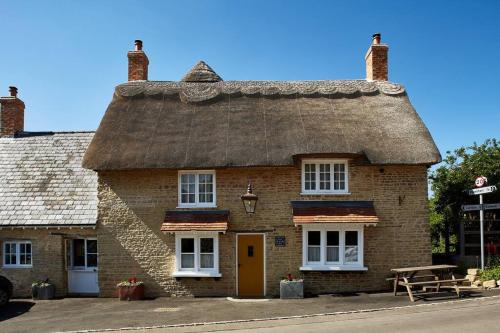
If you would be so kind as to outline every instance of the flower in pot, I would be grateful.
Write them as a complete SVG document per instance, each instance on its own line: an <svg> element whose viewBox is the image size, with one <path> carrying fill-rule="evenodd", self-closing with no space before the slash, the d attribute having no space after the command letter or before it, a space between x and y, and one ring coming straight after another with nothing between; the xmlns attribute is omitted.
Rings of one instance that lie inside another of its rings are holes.
<svg viewBox="0 0 500 333"><path fill-rule="evenodd" d="M291 273L286 275L288 276L280 281L280 299L295 299L304 297L303 286L303 279L294 279Z"/></svg>
<svg viewBox="0 0 500 333"><path fill-rule="evenodd" d="M139 281L136 277L132 277L117 284L118 296L120 300L126 300L131 301L136 300L140 300L144 299L144 293L145 287L143 281Z"/></svg>
<svg viewBox="0 0 500 333"><path fill-rule="evenodd" d="M48 278L44 280L39 280L32 283L32 298L38 300L44 300L53 299L55 296L55 286L51 283L50 283Z"/></svg>

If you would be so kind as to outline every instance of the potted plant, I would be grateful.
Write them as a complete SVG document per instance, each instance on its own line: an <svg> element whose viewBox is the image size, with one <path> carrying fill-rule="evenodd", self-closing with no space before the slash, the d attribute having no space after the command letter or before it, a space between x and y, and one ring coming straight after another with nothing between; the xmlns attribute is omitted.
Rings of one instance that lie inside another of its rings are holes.
<svg viewBox="0 0 500 333"><path fill-rule="evenodd" d="M133 277L121 282L117 284L118 294L119 299L122 300L134 301L135 300L144 300L144 293L145 287L143 282L138 280L134 277Z"/></svg>
<svg viewBox="0 0 500 333"><path fill-rule="evenodd" d="M46 280L42 280L33 282L32 285L32 298L36 300L46 300L53 299L55 296L55 286L49 282L47 278Z"/></svg>
<svg viewBox="0 0 500 333"><path fill-rule="evenodd" d="M291 274L288 274L286 278L282 279L280 282L280 299L298 299L304 297L303 286L303 279L294 279Z"/></svg>

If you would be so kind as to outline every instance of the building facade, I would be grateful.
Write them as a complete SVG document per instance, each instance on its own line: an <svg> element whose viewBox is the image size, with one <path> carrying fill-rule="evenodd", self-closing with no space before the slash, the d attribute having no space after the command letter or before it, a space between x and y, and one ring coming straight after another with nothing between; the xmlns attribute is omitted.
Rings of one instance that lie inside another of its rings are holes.
<svg viewBox="0 0 500 333"><path fill-rule="evenodd" d="M46 207L43 215L53 209L60 210L55 216L36 220L30 212L21 227L10 217L3 219L0 232L2 244L2 273L17 281L19 293L33 280L47 277L56 283L60 293L95 294L104 297L115 297L117 282L133 277L145 282L147 296L216 296L269 297L279 295L279 281L289 274L304 279L305 293L312 294L386 289L391 267L431 264L431 254L427 204L427 168L440 160L440 155L427 129L410 103L404 87L388 82L388 48L376 33L365 57L367 80L293 81L225 81L204 62L197 63L180 81L148 81L149 60L138 40L134 51L129 52L128 82L118 86L96 133L52 134L42 145L80 145L65 157L47 158L61 161L59 172L67 176L63 182L49 170L40 173L40 182L77 190L57 193L60 203ZM42 140L43 135L30 135L12 126L0 143L12 147L17 160L24 160L17 150L37 150L36 145L22 140ZM13 185L7 171L0 186L36 193L24 178ZM12 207L10 215L18 216L17 207L33 199L28 197L19 203L10 202L11 193L4 192ZM249 187L257 199L255 208L241 199ZM26 260L29 251L31 267L10 267L6 262ZM87 192L80 203L72 196ZM13 165L3 153L1 162ZM37 164L41 157L33 156L31 164Z"/></svg>
<svg viewBox="0 0 500 333"><path fill-rule="evenodd" d="M147 293L151 296L187 295L202 296L276 296L279 292L279 281L288 274L304 279L306 294L383 289L391 267L431 264L427 209L427 168L441 159L429 133L413 108L402 86L388 82L387 45L380 43L380 35L375 35L366 56L367 80L299 81L225 81L204 62L199 62L179 81L147 81L148 60L139 41L129 55L129 82L118 86L104 117L84 157L83 166L98 173L99 183L98 234L101 296L113 296L117 281L133 276L145 281ZM255 212L249 214L241 199L249 183L258 199Z"/></svg>

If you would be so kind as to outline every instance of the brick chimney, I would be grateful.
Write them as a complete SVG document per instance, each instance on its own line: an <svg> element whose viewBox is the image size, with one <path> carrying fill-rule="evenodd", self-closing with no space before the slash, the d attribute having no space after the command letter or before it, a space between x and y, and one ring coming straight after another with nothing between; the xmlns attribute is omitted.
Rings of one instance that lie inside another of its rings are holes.
<svg viewBox="0 0 500 333"><path fill-rule="evenodd" d="M24 131L24 114L25 106L24 102L17 97L17 88L13 86L9 87L10 96L4 97L0 97L0 137L13 137L16 133Z"/></svg>
<svg viewBox="0 0 500 333"><path fill-rule="evenodd" d="M134 51L128 51L128 81L148 80L148 69L149 61L147 56L142 49L142 40L135 40L135 47Z"/></svg>
<svg viewBox="0 0 500 333"><path fill-rule="evenodd" d="M372 43L366 54L365 58L366 64L366 80L373 80L388 81L388 44L381 44L381 33L377 33L372 36Z"/></svg>

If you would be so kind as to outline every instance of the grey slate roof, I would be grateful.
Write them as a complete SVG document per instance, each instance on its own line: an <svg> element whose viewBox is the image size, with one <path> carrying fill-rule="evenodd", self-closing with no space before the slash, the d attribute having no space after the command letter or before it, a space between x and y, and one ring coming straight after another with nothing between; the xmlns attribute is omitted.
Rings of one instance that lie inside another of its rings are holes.
<svg viewBox="0 0 500 333"><path fill-rule="evenodd" d="M308 81L228 81L200 82L138 81L119 85L83 160L83 167L95 170L115 170L161 168L172 169L294 165L294 156L313 154L355 154L365 156L372 164L436 164L442 159L428 130L412 106L403 86L389 82L358 80Z"/></svg>
<svg viewBox="0 0 500 333"><path fill-rule="evenodd" d="M0 138L0 226L24 226L95 225L97 216L97 176L95 172L81 168L83 155L94 134L93 132L70 132L50 133L25 133L14 138Z"/></svg>

